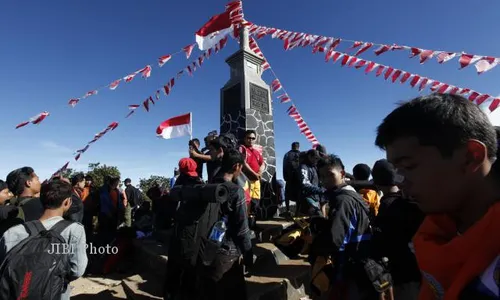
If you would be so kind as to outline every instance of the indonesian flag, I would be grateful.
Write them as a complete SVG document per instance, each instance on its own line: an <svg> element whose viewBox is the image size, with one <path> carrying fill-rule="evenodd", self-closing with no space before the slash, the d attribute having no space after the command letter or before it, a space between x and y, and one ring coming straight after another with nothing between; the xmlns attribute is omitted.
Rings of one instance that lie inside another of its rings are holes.
<svg viewBox="0 0 500 300"><path fill-rule="evenodd" d="M196 41L200 50L204 51L205 50L212 48L218 44L222 39L233 31L233 26L231 22L230 15L230 10L223 13L215 16L214 16L196 32Z"/></svg>
<svg viewBox="0 0 500 300"><path fill-rule="evenodd" d="M183 136L188 135L192 135L191 112L183 115L177 116L166 120L159 125L156 131L157 135L165 139L169 139Z"/></svg>
<svg viewBox="0 0 500 300"><path fill-rule="evenodd" d="M161 67L171 59L171 55L166 55L159 58L159 66Z"/></svg>

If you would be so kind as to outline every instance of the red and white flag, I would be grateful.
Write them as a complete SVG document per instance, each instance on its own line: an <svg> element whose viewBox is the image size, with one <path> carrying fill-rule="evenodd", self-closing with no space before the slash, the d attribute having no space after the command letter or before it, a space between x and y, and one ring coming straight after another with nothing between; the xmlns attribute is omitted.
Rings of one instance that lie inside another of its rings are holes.
<svg viewBox="0 0 500 300"><path fill-rule="evenodd" d="M115 90L118 86L121 80L122 79L118 79L118 80L112 82L109 86L110 90Z"/></svg>
<svg viewBox="0 0 500 300"><path fill-rule="evenodd" d="M177 116L166 120L159 125L156 131L157 135L165 139L169 139L188 135L191 136L192 134L192 123L191 112L183 115Z"/></svg>
<svg viewBox="0 0 500 300"><path fill-rule="evenodd" d="M159 58L159 66L161 67L171 59L171 55L166 55Z"/></svg>
<svg viewBox="0 0 500 300"><path fill-rule="evenodd" d="M214 16L196 32L196 41L200 50L204 51L205 50L212 48L218 44L222 39L233 31L233 27L230 16L230 12L229 10L221 14Z"/></svg>
<svg viewBox="0 0 500 300"><path fill-rule="evenodd" d="M21 123L16 126L16 129L23 127L31 123L36 125L40 123L48 116L49 116L49 112L45 111L41 113L29 119L31 120L27 121Z"/></svg>
<svg viewBox="0 0 500 300"><path fill-rule="evenodd" d="M139 71L142 75L143 78L149 78L151 75L152 67L149 65L148 65Z"/></svg>
<svg viewBox="0 0 500 300"><path fill-rule="evenodd" d="M74 99L70 99L68 103L70 106L74 107L78 104L79 100L80 99L76 98Z"/></svg>
<svg viewBox="0 0 500 300"><path fill-rule="evenodd" d="M187 59L189 59L191 55L192 51L194 47L194 44L192 44L185 46L183 49L184 53L185 52Z"/></svg>

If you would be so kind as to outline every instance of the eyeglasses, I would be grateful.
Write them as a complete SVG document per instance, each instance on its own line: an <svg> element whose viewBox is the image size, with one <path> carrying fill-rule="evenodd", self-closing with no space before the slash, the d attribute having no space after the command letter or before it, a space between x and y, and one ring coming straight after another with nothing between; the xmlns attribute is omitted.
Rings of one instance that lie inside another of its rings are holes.
<svg viewBox="0 0 500 300"><path fill-rule="evenodd" d="M256 140L256 137L247 137L248 140Z"/></svg>

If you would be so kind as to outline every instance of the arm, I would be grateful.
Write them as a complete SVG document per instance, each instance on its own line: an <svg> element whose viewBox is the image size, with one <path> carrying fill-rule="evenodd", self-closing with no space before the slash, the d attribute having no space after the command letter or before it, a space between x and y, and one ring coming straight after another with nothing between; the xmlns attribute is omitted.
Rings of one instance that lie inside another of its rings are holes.
<svg viewBox="0 0 500 300"><path fill-rule="evenodd" d="M239 150L242 155L243 155L244 161L243 167L243 171L248 178L252 181L258 180L260 175L253 171L248 164L246 160L246 151L244 147L242 145Z"/></svg>
<svg viewBox="0 0 500 300"><path fill-rule="evenodd" d="M70 276L70 280L73 280L83 276L87 266L88 260L86 252L86 241L85 232L83 226L78 224L70 226L74 226L74 230L71 231L71 239L70 243L72 251L71 253L70 260L71 271Z"/></svg>
<svg viewBox="0 0 500 300"><path fill-rule="evenodd" d="M231 224L234 229L234 240L235 244L243 254L251 250L252 246L249 233L247 210L247 208L243 188L239 187L236 194L237 199L235 201L233 209L232 216Z"/></svg>
<svg viewBox="0 0 500 300"><path fill-rule="evenodd" d="M283 177L285 181L290 181L290 177L289 174L290 170L290 166L288 162L288 155L290 154L286 153L283 159Z"/></svg>
<svg viewBox="0 0 500 300"><path fill-rule="evenodd" d="M331 221L330 234L332 241L332 245L331 254L333 255L340 251L343 251L345 246L344 241L346 238L350 240L351 236L350 228L351 224L351 219L354 214L353 208L345 201L341 198L334 201L335 207L330 217ZM357 226L354 223L353 226ZM332 203L332 201L329 202Z"/></svg>
<svg viewBox="0 0 500 300"><path fill-rule="evenodd" d="M262 162L259 170L259 176L261 176L265 170L266 168L266 163L263 159L261 155Z"/></svg>
<svg viewBox="0 0 500 300"><path fill-rule="evenodd" d="M309 179L309 171L305 165L301 165L301 174L302 192L307 196L311 195L324 194L325 190L324 188L321 188L317 186L312 185Z"/></svg>
<svg viewBox="0 0 500 300"><path fill-rule="evenodd" d="M125 191L123 190L121 190L122 200L123 206L126 207L128 203L128 198Z"/></svg>
<svg viewBox="0 0 500 300"><path fill-rule="evenodd" d="M210 155L206 155L198 153L197 154L194 150L190 150L189 153L191 158L197 158L203 160L207 162L212 160L211 156Z"/></svg>

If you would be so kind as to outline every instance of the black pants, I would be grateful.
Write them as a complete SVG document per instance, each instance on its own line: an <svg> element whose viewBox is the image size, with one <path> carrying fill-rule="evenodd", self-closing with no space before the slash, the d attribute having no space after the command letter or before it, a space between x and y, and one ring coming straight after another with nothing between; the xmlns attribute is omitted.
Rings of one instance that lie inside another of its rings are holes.
<svg viewBox="0 0 500 300"><path fill-rule="evenodd" d="M201 294L198 300L213 300L217 299L224 300L234 300L232 299L244 300L248 299L247 296L246 284L243 272L243 265L239 264L239 259L236 259L230 269L223 274L221 279L217 281L206 278L201 279L200 283L201 289L200 288Z"/></svg>
<svg viewBox="0 0 500 300"><path fill-rule="evenodd" d="M93 226L93 213L90 211L84 211L84 214L82 222L85 230L86 235L86 239L87 243L90 242L92 242L93 238L93 231L94 233Z"/></svg>
<svg viewBox="0 0 500 300"><path fill-rule="evenodd" d="M296 187L300 186L300 183L290 181L290 184L288 181L285 188L285 199L284 199L287 211L289 211L289 205L290 201L296 202L296 206L300 205L299 204L301 193L300 189Z"/></svg>

